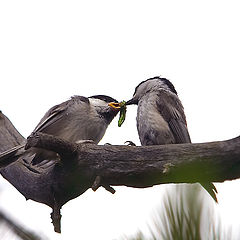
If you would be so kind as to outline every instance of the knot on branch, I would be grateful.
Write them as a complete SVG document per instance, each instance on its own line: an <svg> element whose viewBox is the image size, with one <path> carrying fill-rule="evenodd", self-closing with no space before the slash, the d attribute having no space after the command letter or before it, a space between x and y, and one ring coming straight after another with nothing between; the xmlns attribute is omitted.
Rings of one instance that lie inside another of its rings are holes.
<svg viewBox="0 0 240 240"><path fill-rule="evenodd" d="M175 165L171 163L167 163L163 165L164 168L162 172L164 173L162 174L166 174L170 172L170 171Z"/></svg>
<svg viewBox="0 0 240 240"><path fill-rule="evenodd" d="M101 186L105 188L105 190L106 190L113 194L116 192L114 188L112 188L109 184L103 183L102 178L101 176L97 176L95 179L95 180L92 186L92 190L95 191Z"/></svg>

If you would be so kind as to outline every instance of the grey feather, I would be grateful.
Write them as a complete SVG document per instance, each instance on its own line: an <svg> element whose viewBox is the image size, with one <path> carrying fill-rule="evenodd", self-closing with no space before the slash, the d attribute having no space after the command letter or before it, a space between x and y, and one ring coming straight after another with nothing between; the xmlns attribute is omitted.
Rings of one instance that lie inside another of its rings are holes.
<svg viewBox="0 0 240 240"><path fill-rule="evenodd" d="M129 104L138 104L137 117L137 125L140 141L142 145L159 145L168 144L191 143L191 141L188 130L183 106L172 83L168 80L160 77L155 77L142 82L136 87L133 98L126 102ZM217 191L214 185L207 181L200 184L206 189L217 203L216 195Z"/></svg>
<svg viewBox="0 0 240 240"><path fill-rule="evenodd" d="M88 98L81 96L74 96L69 100L64 102L49 109L42 119L40 121L34 130L34 132L41 132L59 137L65 140L72 142L77 142L83 140L91 140L97 143L102 139L108 126L114 117L117 115L118 111L112 108L107 104L111 100L116 100L110 97L103 95L97 95ZM30 160L34 164L38 164L45 160L50 160L59 161L59 156L55 152L47 151L42 149L32 148L28 150L24 156L25 161L29 162Z"/></svg>
<svg viewBox="0 0 240 240"><path fill-rule="evenodd" d="M55 106L49 109L43 117L35 128L34 131L35 132L39 131L40 132L45 132L49 134L50 134L53 130L55 134L57 132L50 128L54 128L54 124L57 124L59 128L59 123L56 123L60 120L68 115L69 109L70 108L76 103L76 104L89 106L89 102L88 98L81 96L74 96L69 100Z"/></svg>

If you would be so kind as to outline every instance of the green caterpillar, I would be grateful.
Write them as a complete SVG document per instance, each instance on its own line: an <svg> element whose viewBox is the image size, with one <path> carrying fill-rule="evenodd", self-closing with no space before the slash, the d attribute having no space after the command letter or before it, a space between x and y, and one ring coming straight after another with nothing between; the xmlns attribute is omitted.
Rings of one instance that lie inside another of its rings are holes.
<svg viewBox="0 0 240 240"><path fill-rule="evenodd" d="M120 114L118 122L118 127L122 127L121 126L125 120L126 116L126 110L127 110L126 106L126 102L124 101L123 101L119 103L120 107Z"/></svg>

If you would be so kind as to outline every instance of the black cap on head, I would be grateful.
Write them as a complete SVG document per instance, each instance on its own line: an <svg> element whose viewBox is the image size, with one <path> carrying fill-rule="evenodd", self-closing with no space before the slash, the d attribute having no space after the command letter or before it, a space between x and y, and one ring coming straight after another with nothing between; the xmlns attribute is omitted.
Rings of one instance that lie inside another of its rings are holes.
<svg viewBox="0 0 240 240"><path fill-rule="evenodd" d="M96 95L92 96L89 98L93 98L102 100L106 102L106 103L115 102L119 102L117 100L109 96L103 95Z"/></svg>
<svg viewBox="0 0 240 240"><path fill-rule="evenodd" d="M142 84L148 81L153 80L157 80L161 81L168 86L168 87L171 91L177 95L177 92L174 86L168 79L159 77L160 76L155 76L157 77L150 78L141 82L142 83L139 83L135 89L135 91L133 95L135 95L136 92L138 87Z"/></svg>

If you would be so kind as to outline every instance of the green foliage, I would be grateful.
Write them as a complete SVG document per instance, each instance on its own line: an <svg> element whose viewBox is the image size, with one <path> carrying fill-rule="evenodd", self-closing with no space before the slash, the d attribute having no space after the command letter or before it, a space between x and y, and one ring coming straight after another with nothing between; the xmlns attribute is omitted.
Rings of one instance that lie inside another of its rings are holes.
<svg viewBox="0 0 240 240"><path fill-rule="evenodd" d="M231 240L232 238L230 230L226 232L222 226L220 219L215 216L213 209L209 209L212 203L207 201L202 194L202 191L199 185L196 184L192 185L182 185L178 186L171 192L168 191L163 201L163 207L157 211L153 219L153 224L149 228L151 234L151 238L146 238L142 232L138 232L137 236L127 239L136 240L200 240L224 240L226 239Z"/></svg>

